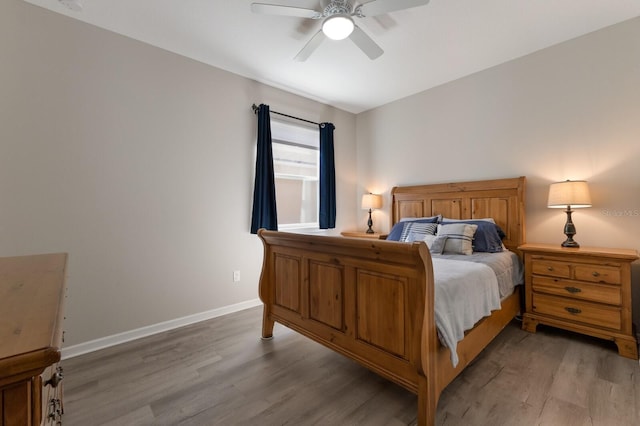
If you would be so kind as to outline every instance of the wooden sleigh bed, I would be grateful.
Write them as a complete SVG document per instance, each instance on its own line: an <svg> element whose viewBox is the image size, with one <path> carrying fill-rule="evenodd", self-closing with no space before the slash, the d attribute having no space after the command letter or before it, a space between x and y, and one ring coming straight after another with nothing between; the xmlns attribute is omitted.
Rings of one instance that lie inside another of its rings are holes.
<svg viewBox="0 0 640 426"><path fill-rule="evenodd" d="M262 338L272 338L274 322L278 322L356 361L375 372L418 395L417 425L433 425L439 397L444 388L473 360L514 317L520 310L518 286L513 294L502 301L501 308L477 323L457 346L459 364L453 368L449 350L439 342L434 315L434 276L430 251L425 243L401 243L390 241L298 234L260 230L259 235L264 244L264 259L259 292L264 304ZM525 240L524 213L525 177L507 179L401 187L392 189L392 223L408 217L425 217L439 214L453 219L493 218L506 234L503 244L514 252Z"/></svg>

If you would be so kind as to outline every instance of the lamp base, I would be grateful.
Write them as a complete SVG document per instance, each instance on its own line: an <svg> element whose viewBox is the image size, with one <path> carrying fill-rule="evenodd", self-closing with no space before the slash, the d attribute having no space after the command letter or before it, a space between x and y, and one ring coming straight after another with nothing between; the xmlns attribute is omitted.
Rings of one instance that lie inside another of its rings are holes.
<svg viewBox="0 0 640 426"><path fill-rule="evenodd" d="M564 228L564 232L567 238L561 245L563 247L567 247L578 248L579 244L573 240L573 237L576 233L575 225L573 224L571 216L572 212L570 206L567 206L566 215L567 213L567 220Z"/></svg>
<svg viewBox="0 0 640 426"><path fill-rule="evenodd" d="M568 239L564 241L561 245L563 247L567 247L578 248L580 247L578 243L572 239L569 239L568 237Z"/></svg>
<svg viewBox="0 0 640 426"><path fill-rule="evenodd" d="M371 213L372 213L372 209L369 209L369 213L368 222L367 221L368 228L366 231L367 234L373 234L374 232L372 228L373 223Z"/></svg>

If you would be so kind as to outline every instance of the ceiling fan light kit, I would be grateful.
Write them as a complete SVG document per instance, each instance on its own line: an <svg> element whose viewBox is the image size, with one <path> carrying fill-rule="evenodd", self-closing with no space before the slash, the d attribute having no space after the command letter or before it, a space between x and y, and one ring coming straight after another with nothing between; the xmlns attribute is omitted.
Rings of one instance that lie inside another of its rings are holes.
<svg viewBox="0 0 640 426"><path fill-rule="evenodd" d="M320 45L325 38L336 40L342 40L348 38L372 60L378 58L384 52L380 46L355 24L353 17L362 18L379 15L395 11L426 5L430 0L375 0L359 5L354 8L352 2L348 0L332 0L322 11L285 5L262 3L252 3L251 9L254 13L304 18L309 19L324 19L322 27L309 41L295 57L295 61L305 61Z"/></svg>
<svg viewBox="0 0 640 426"><path fill-rule="evenodd" d="M322 31L327 37L333 40L342 40L350 36L354 29L355 25L353 19L349 15L343 14L338 14L327 17L322 25Z"/></svg>

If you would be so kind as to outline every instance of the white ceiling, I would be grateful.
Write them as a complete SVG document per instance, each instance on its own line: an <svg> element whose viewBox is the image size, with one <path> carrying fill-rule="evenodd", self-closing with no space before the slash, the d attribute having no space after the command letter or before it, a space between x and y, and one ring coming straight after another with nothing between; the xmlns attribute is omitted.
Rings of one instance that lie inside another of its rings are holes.
<svg viewBox="0 0 640 426"><path fill-rule="evenodd" d="M305 63L296 62L292 59L319 28L322 22L302 18L252 14L250 4L254 1L318 8L322 0L82 0L83 10L75 13L56 0L24 0L36 5L261 82L355 113L367 110L599 29L640 15L640 0L432 0L428 5L368 18L356 18L356 23L384 49L385 53L377 60L370 60L350 40L336 41L326 40Z"/></svg>

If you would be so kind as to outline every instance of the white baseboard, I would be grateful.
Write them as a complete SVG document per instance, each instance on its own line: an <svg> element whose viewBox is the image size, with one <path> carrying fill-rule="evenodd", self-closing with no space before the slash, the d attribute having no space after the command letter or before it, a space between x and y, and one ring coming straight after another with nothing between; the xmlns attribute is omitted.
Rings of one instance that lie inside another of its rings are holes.
<svg viewBox="0 0 640 426"><path fill-rule="evenodd" d="M145 337L184 326L199 322L246 309L258 306L262 303L259 299L254 299L248 301L226 306L176 319L167 321L109 336L67 347L62 349L62 359L66 359L81 355L116 345Z"/></svg>

